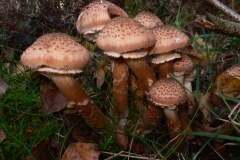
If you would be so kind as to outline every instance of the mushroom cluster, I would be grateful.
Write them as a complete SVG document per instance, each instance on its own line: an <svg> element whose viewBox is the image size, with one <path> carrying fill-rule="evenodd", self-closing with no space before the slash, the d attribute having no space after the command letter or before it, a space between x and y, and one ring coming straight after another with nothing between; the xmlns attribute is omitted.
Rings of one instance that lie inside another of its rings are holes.
<svg viewBox="0 0 240 160"><path fill-rule="evenodd" d="M85 39L96 43L96 44L110 60L112 69L113 102L113 106L110 106L111 120L101 111L87 94L80 82L75 80L73 75L77 73L81 73L83 68L89 63L91 57L89 51L68 35L61 33L52 33L46 34L37 39L21 56L21 60L23 64L32 68L39 72L43 73L52 79L57 86L72 103L85 120L90 127L98 131L106 131L112 123L115 125L115 130L121 133L123 137L122 142L116 142L123 149L127 149L129 143L125 132L127 125L127 120L130 119L129 114L129 74L133 74L137 81L140 88L145 92L145 96L148 101L146 106L141 109L140 117L136 124L135 131L143 136L153 130L159 123L162 117L163 112L168 125L171 137L173 139L184 130L183 122L178 109L185 101L194 103L194 99L191 95L191 87L190 83L194 78L194 64L191 59L187 54L179 53L176 49L182 48L188 46L190 42L189 38L186 34L172 26L166 25L155 15L149 12L142 12L131 19L124 10L109 1L103 0L104 1L95 0L83 8L77 20L76 25L78 32L82 34ZM183 115L193 114L195 109L193 105L185 110L180 109ZM156 72L153 68L154 64L158 68ZM115 137L121 136L117 132ZM150 58L152 63L148 63Z"/></svg>

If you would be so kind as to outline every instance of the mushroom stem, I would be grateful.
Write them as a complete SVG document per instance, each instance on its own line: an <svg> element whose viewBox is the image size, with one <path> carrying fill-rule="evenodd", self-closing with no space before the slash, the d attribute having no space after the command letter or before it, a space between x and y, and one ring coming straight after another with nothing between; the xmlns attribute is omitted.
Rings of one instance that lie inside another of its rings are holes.
<svg viewBox="0 0 240 160"><path fill-rule="evenodd" d="M155 76L153 71L147 63L145 58L130 59L125 58L125 62L126 61L128 65L136 76L140 85L141 85L146 93L147 94L148 94L149 89L152 85L152 84L156 82L157 80Z"/></svg>
<svg viewBox="0 0 240 160"><path fill-rule="evenodd" d="M196 107L195 99L193 95L192 87L191 82L185 82L184 85L186 90L187 96L186 102L188 115L192 116L195 112L197 108Z"/></svg>
<svg viewBox="0 0 240 160"><path fill-rule="evenodd" d="M172 61L168 61L161 64L159 64L159 79L162 78L169 78L169 76L172 72L173 74L173 61L171 60Z"/></svg>
<svg viewBox="0 0 240 160"><path fill-rule="evenodd" d="M149 88L157 81L153 71L147 63L145 58L131 59L126 59L125 57L125 61L126 61L128 65L136 76L138 80L138 82L141 86L145 92L148 97ZM142 118L138 120L138 126L136 129L137 133L142 132L143 130L143 135L145 135L147 133L149 133L155 128L154 125L160 122L162 116L159 113L159 107L156 107L153 103L149 101L147 110L144 112Z"/></svg>
<svg viewBox="0 0 240 160"><path fill-rule="evenodd" d="M128 66L124 59L121 57L117 58L113 58L111 57L112 72L113 76L113 99L115 108L111 111L112 114L117 117L119 125L123 127L125 127L128 115L128 74L129 76L128 70Z"/></svg>
<svg viewBox="0 0 240 160"><path fill-rule="evenodd" d="M175 107L175 109L163 108L164 114L167 120L167 123L169 127L170 135L171 133L171 138L173 138L177 136L181 131L182 133L182 127L181 122L179 118L178 111Z"/></svg>
<svg viewBox="0 0 240 160"><path fill-rule="evenodd" d="M61 74L49 73L50 76L53 81L56 85L63 93L68 99L74 103L76 108L85 120L86 122L90 127L99 131L106 131L110 125L110 121L101 111L95 104L91 99L85 92L83 88L71 75L67 74Z"/></svg>

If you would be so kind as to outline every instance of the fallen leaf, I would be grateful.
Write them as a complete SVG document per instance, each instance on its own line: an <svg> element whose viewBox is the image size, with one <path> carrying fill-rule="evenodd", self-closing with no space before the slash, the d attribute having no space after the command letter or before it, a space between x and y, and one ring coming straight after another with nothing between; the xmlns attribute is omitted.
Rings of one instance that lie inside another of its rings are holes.
<svg viewBox="0 0 240 160"><path fill-rule="evenodd" d="M227 96L233 97L237 97L240 93L240 80L229 75L224 72L220 74L216 79L214 85L214 89L213 93L219 96L219 91L223 94Z"/></svg>
<svg viewBox="0 0 240 160"><path fill-rule="evenodd" d="M2 48L1 51L0 56L3 63L8 63L13 59L14 55L14 48L6 47L8 48Z"/></svg>
<svg viewBox="0 0 240 160"><path fill-rule="evenodd" d="M87 127L85 122L82 120L81 119L79 115L66 115L62 117L62 118L64 122L67 126L70 131L71 129L71 133L75 141L81 142L83 143L96 142L96 144L99 140L99 135L98 135L90 130L89 127Z"/></svg>
<svg viewBox="0 0 240 160"><path fill-rule="evenodd" d="M98 160L98 158L100 154L98 147L96 144L88 143L83 143L77 142L69 145L67 149L65 151L62 157L62 160L94 160Z"/></svg>
<svg viewBox="0 0 240 160"><path fill-rule="evenodd" d="M0 76L0 100L4 94L10 89L10 87Z"/></svg>
<svg viewBox="0 0 240 160"><path fill-rule="evenodd" d="M6 140L6 135L4 131L1 129L0 130L0 144L5 138Z"/></svg>
<svg viewBox="0 0 240 160"><path fill-rule="evenodd" d="M60 156L61 146L60 142L59 142L55 140L41 140L43 141L39 141L33 149L32 152L32 154L36 160L49 160L58 159ZM33 159L33 157L32 157L28 159Z"/></svg>
<svg viewBox="0 0 240 160"><path fill-rule="evenodd" d="M68 101L64 95L62 93L55 85L56 84L44 83L42 85L41 83L40 89L41 97L42 107L44 114L49 114L55 112L57 112L65 108L65 107L68 103Z"/></svg>
<svg viewBox="0 0 240 160"><path fill-rule="evenodd" d="M102 60L100 63L100 64L97 70L94 75L94 77L96 77L97 78L96 83L98 88L102 88L101 87L105 80L105 75L107 70L106 69L107 61L106 60Z"/></svg>
<svg viewBox="0 0 240 160"><path fill-rule="evenodd" d="M198 54L201 54L202 56L202 60L197 64L203 64L201 65L207 64L213 62L215 62L217 58L217 54L214 52L209 51L214 48L213 47L212 44L208 43L203 40L204 39L197 36L199 36L196 32L195 37L197 37L196 40L197 43L196 44L199 51L198 50Z"/></svg>

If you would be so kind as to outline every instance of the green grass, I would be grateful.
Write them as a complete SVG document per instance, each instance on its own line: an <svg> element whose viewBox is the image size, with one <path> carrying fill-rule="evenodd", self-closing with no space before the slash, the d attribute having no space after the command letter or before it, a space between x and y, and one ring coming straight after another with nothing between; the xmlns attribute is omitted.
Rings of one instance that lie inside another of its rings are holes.
<svg viewBox="0 0 240 160"><path fill-rule="evenodd" d="M33 147L38 143L36 142L46 139L52 139L59 140L61 143L65 140L58 135L66 134L66 128L64 125L62 120L59 120L61 114L57 113L56 114L44 115L42 111L41 106L39 90L39 84L33 81L31 77L26 76L25 74L13 75L3 72L2 71L1 75L4 80L9 84L11 88L3 97L0 101L0 128L6 133L7 137L0 145L0 159L6 160L11 159L26 159L26 156L31 155L31 151ZM31 130L31 133L27 133L27 130Z"/></svg>

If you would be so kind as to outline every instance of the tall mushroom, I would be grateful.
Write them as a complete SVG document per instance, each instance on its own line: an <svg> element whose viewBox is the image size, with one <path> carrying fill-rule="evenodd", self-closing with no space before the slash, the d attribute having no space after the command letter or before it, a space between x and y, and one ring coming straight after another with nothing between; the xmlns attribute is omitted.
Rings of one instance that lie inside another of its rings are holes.
<svg viewBox="0 0 240 160"><path fill-rule="evenodd" d="M51 78L57 86L70 101L74 103L76 108L85 120L90 127L99 131L106 131L110 123L109 119L106 117L85 92L82 86L74 79L73 75L77 73L81 73L83 68L89 63L90 59L90 55L87 49L86 49L69 36L65 34L61 33L49 33L51 34L46 34L40 37L28 48L24 51L21 57L21 60L23 64L32 68L36 69L36 71L43 73Z"/></svg>
<svg viewBox="0 0 240 160"><path fill-rule="evenodd" d="M114 17L121 16L128 17L127 13L122 9L116 5L110 2L105 0L99 1L100 0L95 0L83 8L80 14L76 23L76 27L79 33L82 33L87 40L93 41L95 42L98 32Z"/></svg>
<svg viewBox="0 0 240 160"><path fill-rule="evenodd" d="M97 44L100 49L104 50L104 53L110 56L117 57L123 57L133 72L136 76L138 80L139 84L141 84L145 92L148 94L149 88L156 80L156 78L153 72L147 63L145 57L148 53L148 50L150 46L154 45L155 41L155 38L152 31L143 26L138 22L132 19L124 17L116 17L107 24L102 30L99 34L97 38ZM151 121L148 123L159 123L156 121L159 121L161 116L158 114L157 110L154 105L149 105L150 109L147 111L151 111L146 115L146 121Z"/></svg>
<svg viewBox="0 0 240 160"><path fill-rule="evenodd" d="M178 83L173 79L169 78L162 78L152 85L150 89L149 96L150 101L151 101L158 106L163 108L164 113L167 120L168 125L170 133L172 138L176 137L179 133L183 131L182 128L181 122L179 118L178 113L177 105L182 103L185 101L186 97L186 93L184 88Z"/></svg>

